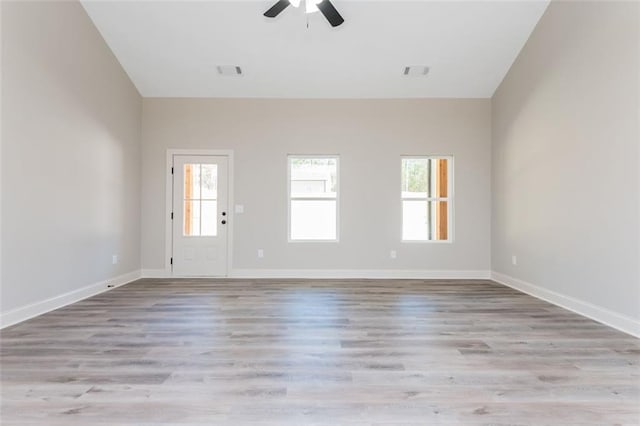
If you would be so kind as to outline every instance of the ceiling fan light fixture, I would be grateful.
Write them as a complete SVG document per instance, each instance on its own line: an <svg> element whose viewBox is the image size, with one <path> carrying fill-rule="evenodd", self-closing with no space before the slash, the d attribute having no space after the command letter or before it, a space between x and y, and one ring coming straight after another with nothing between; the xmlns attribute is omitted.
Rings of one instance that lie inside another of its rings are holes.
<svg viewBox="0 0 640 426"><path fill-rule="evenodd" d="M331 2L331 0L305 0L305 12L308 14L320 11L332 27L337 27L344 23L344 19L336 9ZM268 18L275 18L287 8L292 5L297 8L302 4L302 0L278 0L275 4L264 13L264 16Z"/></svg>
<svg viewBox="0 0 640 426"><path fill-rule="evenodd" d="M318 12L319 10L315 1L311 0L306 0L306 8L305 13L309 14L311 13Z"/></svg>
<svg viewBox="0 0 640 426"><path fill-rule="evenodd" d="M317 4L321 2L323 0L288 0L292 7L299 8L304 1L305 13L309 14L312 13L319 11Z"/></svg>

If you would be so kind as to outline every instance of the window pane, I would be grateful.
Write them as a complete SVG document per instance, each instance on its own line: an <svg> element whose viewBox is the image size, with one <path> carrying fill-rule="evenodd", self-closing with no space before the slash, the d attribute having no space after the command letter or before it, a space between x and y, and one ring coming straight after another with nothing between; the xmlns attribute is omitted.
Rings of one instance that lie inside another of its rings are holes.
<svg viewBox="0 0 640 426"><path fill-rule="evenodd" d="M184 199L196 199L200 198L200 164L184 164Z"/></svg>
<svg viewBox="0 0 640 426"><path fill-rule="evenodd" d="M337 178L337 160L334 158L290 158L290 184L292 197L311 197L332 198L336 198Z"/></svg>
<svg viewBox="0 0 640 426"><path fill-rule="evenodd" d="M402 159L402 198L411 198L420 197L424 198L429 197L430 171L430 163L429 159L423 158L410 158L406 159Z"/></svg>
<svg viewBox="0 0 640 426"><path fill-rule="evenodd" d="M316 200L312 201L304 200L291 200L291 231L290 235L292 240L335 240L337 237L336 200Z"/></svg>
<svg viewBox="0 0 640 426"><path fill-rule="evenodd" d="M217 236L217 222L218 218L217 207L217 201L201 201L202 211L201 236ZM203 176L204 174L204 167L203 169Z"/></svg>
<svg viewBox="0 0 640 426"><path fill-rule="evenodd" d="M442 241L448 240L448 207L449 209L448 202L434 202L435 208L435 217L434 225L433 240Z"/></svg>
<svg viewBox="0 0 640 426"><path fill-rule="evenodd" d="M217 199L217 164L201 164L201 199L210 199L214 200Z"/></svg>
<svg viewBox="0 0 640 426"><path fill-rule="evenodd" d="M403 200L402 204L403 214L403 223L402 240L447 241L449 236L448 223L448 213L449 206L447 201Z"/></svg>
<svg viewBox="0 0 640 426"><path fill-rule="evenodd" d="M445 198L449 196L448 179L449 160L442 158L431 159L432 163L431 169L433 173L432 184L432 192L436 198Z"/></svg>
<svg viewBox="0 0 640 426"><path fill-rule="evenodd" d="M183 233L184 236L200 236L200 201L192 200L184 200L184 211L183 218L184 216Z"/></svg>
<svg viewBox="0 0 640 426"><path fill-rule="evenodd" d="M448 177L449 159L445 158L406 158L402 160L402 198L441 198L448 197Z"/></svg>
<svg viewBox="0 0 640 426"><path fill-rule="evenodd" d="M429 231L430 213L427 201L412 201L403 200L402 204L403 208L403 225L402 240L429 240Z"/></svg>

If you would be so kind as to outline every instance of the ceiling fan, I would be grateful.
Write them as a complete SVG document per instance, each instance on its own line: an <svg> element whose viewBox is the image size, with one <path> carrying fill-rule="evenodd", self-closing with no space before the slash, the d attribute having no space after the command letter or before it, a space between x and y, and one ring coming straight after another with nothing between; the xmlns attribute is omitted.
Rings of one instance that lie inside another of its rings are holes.
<svg viewBox="0 0 640 426"><path fill-rule="evenodd" d="M302 1L305 1L306 13L312 13L319 10L331 25L332 27L336 27L340 25L344 22L344 19L329 0L279 0L269 9L263 15L270 18L274 18L277 16L289 6L299 7Z"/></svg>

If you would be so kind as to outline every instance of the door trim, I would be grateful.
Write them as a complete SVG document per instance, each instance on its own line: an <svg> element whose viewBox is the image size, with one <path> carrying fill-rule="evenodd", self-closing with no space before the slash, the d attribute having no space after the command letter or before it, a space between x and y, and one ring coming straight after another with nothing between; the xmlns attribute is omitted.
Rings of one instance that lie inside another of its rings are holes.
<svg viewBox="0 0 640 426"><path fill-rule="evenodd" d="M173 157L176 155L184 155L223 156L227 157L228 165L228 206L229 218L227 232L227 277L231 273L232 269L233 239L234 222L235 222L233 189L234 187L234 155L233 150L205 149L167 149L165 169L165 252L164 271L168 277L174 276L172 269L171 260L173 248L173 233L171 215L173 207L173 177L171 171L173 164Z"/></svg>

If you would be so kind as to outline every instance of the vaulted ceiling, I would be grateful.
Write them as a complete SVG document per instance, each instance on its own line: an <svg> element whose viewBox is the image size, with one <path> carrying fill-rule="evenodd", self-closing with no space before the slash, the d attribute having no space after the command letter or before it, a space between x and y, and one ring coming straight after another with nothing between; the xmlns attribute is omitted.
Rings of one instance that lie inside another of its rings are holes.
<svg viewBox="0 0 640 426"><path fill-rule="evenodd" d="M331 28L320 13L306 15L302 9L290 7L274 20L262 15L276 0L194 1L87 1L82 4L142 95L146 97L262 97L285 98L418 98L429 97L484 98L491 97L548 5L548 1L427 1L388 1L332 0L346 21L341 27ZM244 75L239 77L221 76L216 69L221 65L240 66ZM404 76L405 67L415 65L430 67L427 76Z"/></svg>

